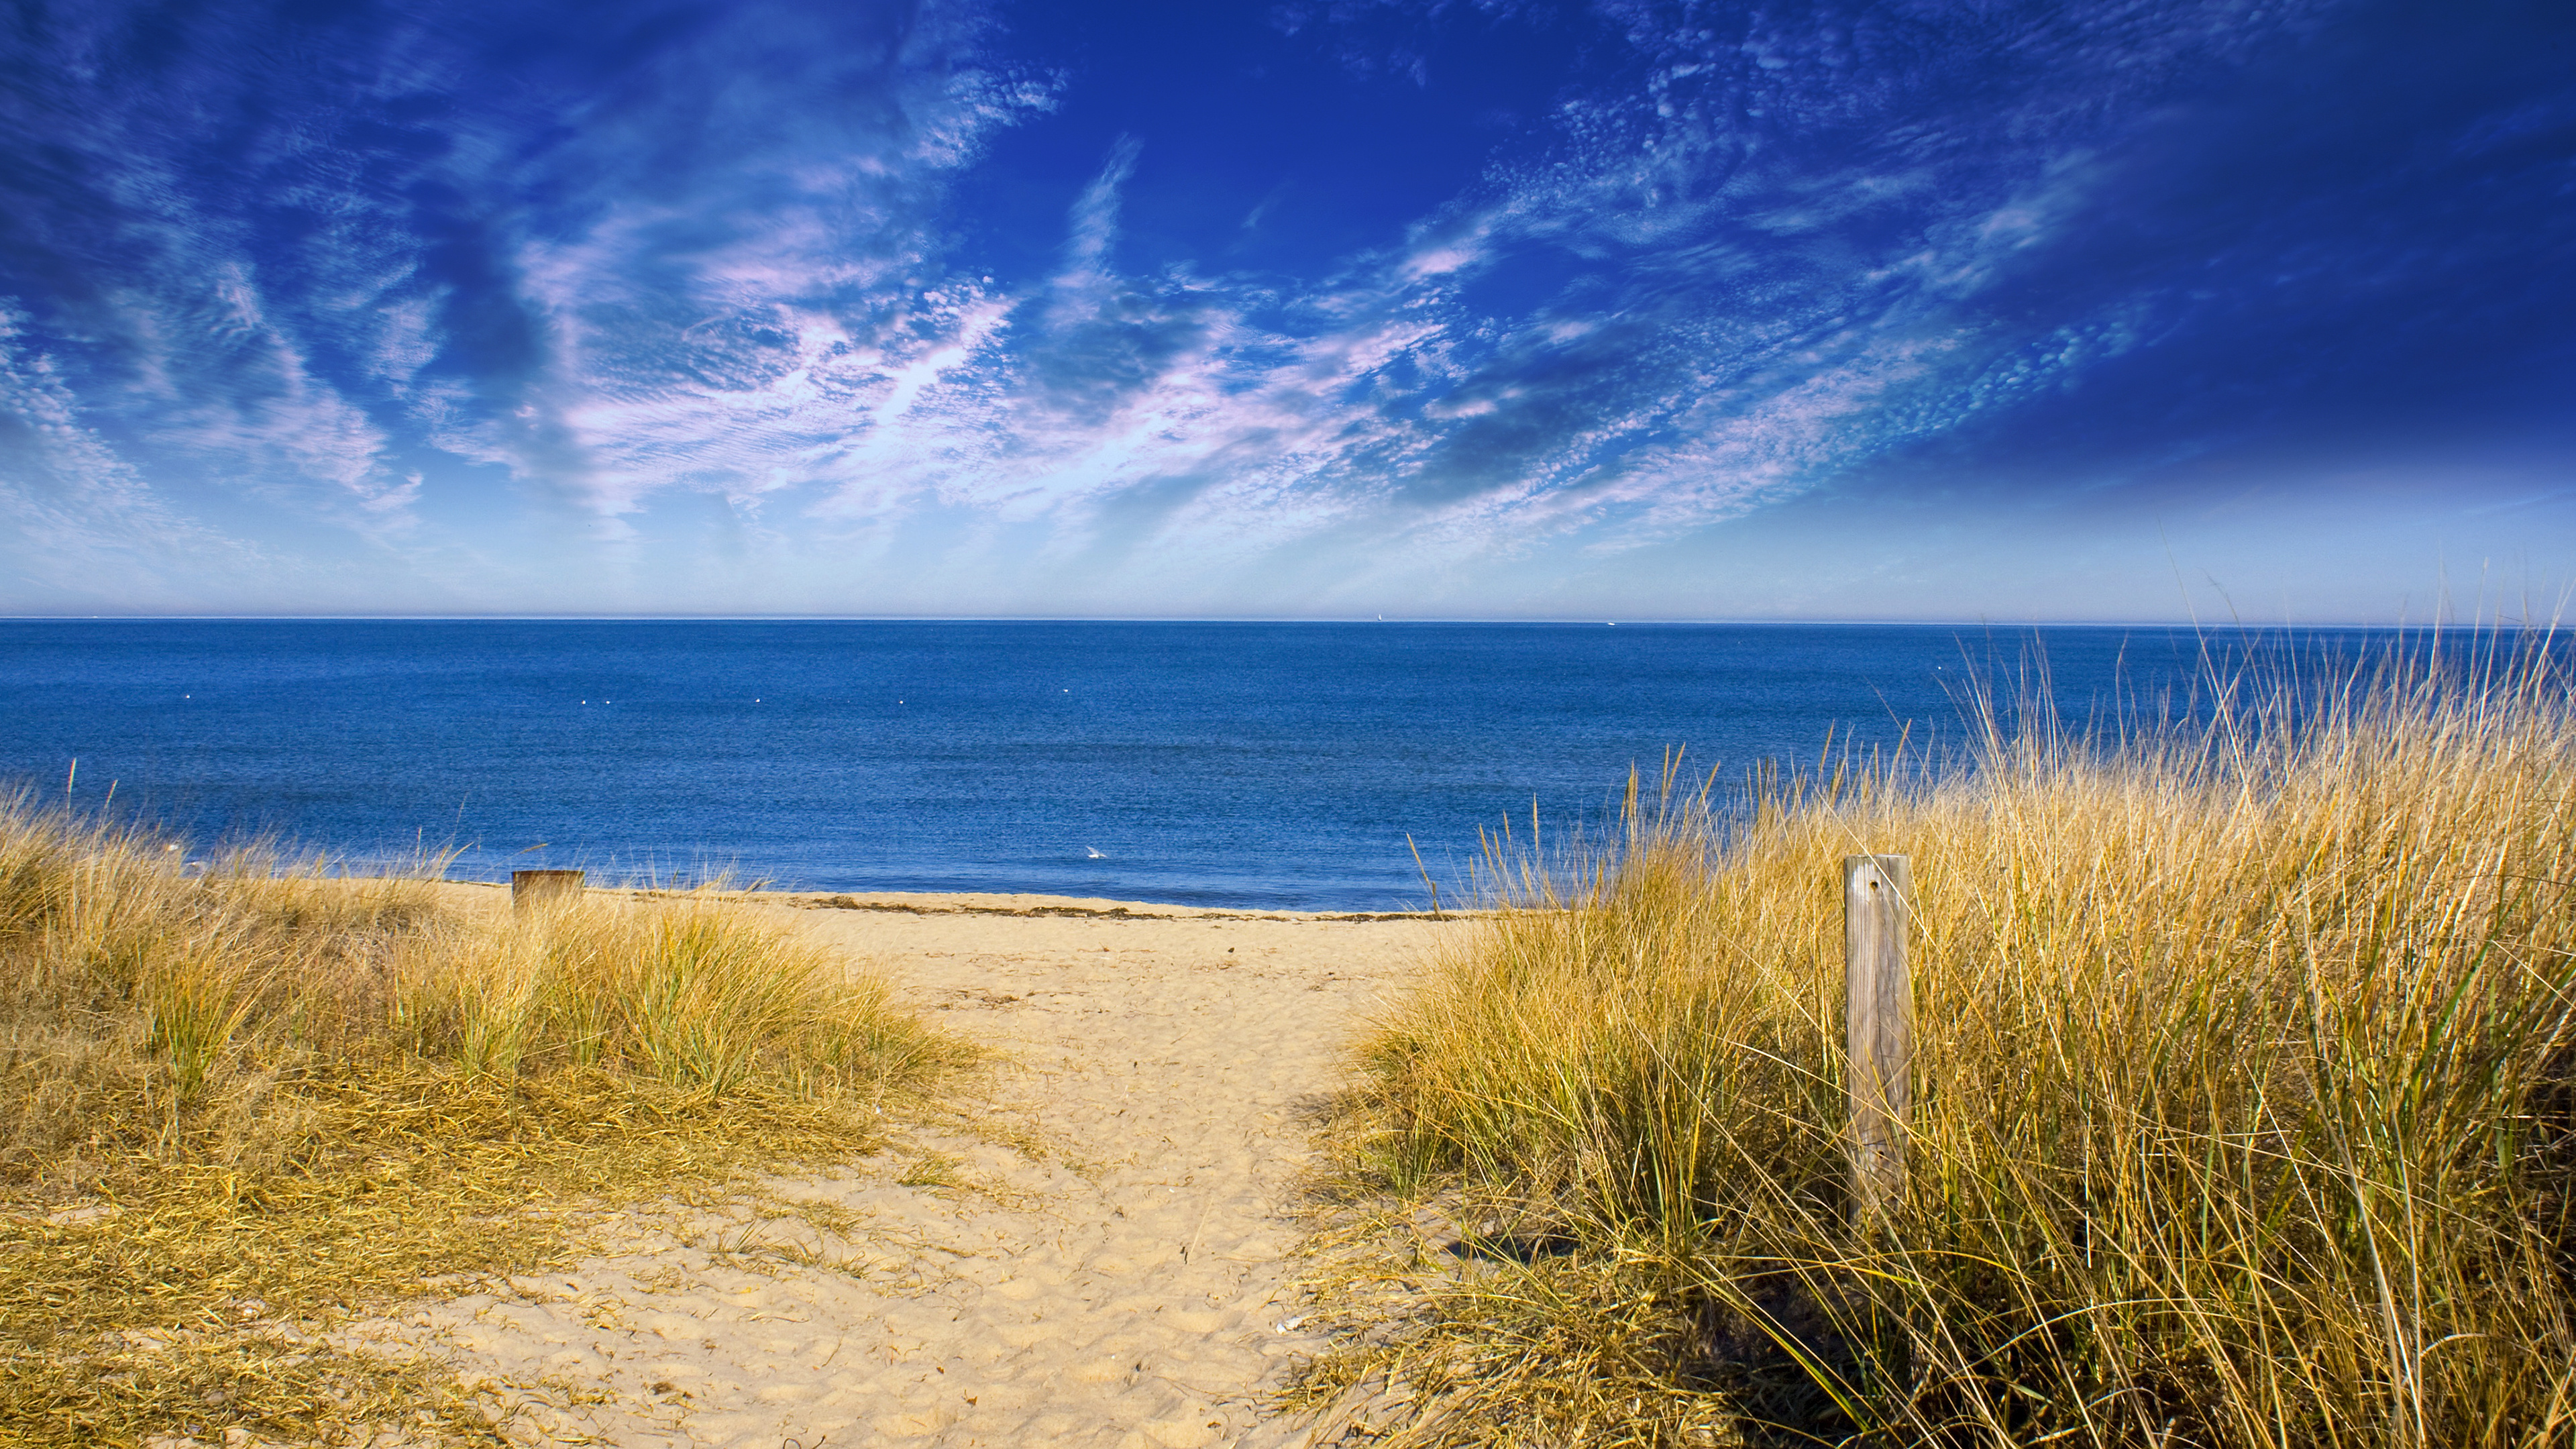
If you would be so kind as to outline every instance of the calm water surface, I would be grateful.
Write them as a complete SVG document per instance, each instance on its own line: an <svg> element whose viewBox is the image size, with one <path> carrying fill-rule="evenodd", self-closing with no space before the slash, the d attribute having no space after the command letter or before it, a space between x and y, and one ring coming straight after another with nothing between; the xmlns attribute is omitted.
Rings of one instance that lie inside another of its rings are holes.
<svg viewBox="0 0 2576 1449"><path fill-rule="evenodd" d="M1731 778L1760 759L1813 760L1831 730L1863 746L1960 731L1959 685L1970 668L2008 672L2042 657L2060 707L2079 716L2100 701L2188 684L2201 645L2189 630L2070 628L1987 632L1950 626L1800 626L733 621L0 621L0 777L56 795L76 757L75 801L144 813L202 842L261 833L368 863L452 845L457 875L497 879L516 866L582 867L616 876L692 877L718 869L795 888L1025 891L1288 908L1394 910L1423 902L1408 832L1447 891L1475 854L1479 825L1598 819L1633 763L1651 772L1670 746Z"/></svg>

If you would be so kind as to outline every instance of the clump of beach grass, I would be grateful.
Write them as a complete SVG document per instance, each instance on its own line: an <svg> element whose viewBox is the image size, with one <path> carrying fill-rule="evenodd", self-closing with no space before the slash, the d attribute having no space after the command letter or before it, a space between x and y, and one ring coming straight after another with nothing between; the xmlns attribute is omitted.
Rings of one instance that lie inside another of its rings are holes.
<svg viewBox="0 0 2576 1449"><path fill-rule="evenodd" d="M250 1433L295 1442L363 1436L380 1424L435 1439L498 1442L491 1418L438 1368L336 1345L331 1332L358 1314L461 1276L521 1271L571 1251L587 1212L633 1202L709 1196L749 1171L864 1151L888 1108L918 1095L969 1053L890 1004L884 984L755 913L706 893L650 901L599 893L512 915L449 910L426 878L342 879L246 851L183 868L176 843L144 830L79 819L20 798L0 804L0 1438L39 1445L135 1444L154 1434Z"/></svg>
<svg viewBox="0 0 2576 1449"><path fill-rule="evenodd" d="M1712 810L1685 787L1630 795L1623 832L1568 862L1521 861L1499 912L1447 949L1366 1036L1336 1125L1346 1188L1409 1214L1431 1204L1463 1235L1446 1255L1411 1248L1344 1260L1340 1341L1301 1385L1309 1404L1382 1386L1369 1418L1387 1443L2545 1446L2576 1437L2576 707L2545 639L2468 666L2422 657L2333 685L2230 686L2214 716L2105 741L1993 729L1955 769L1849 768L1760 785L1746 814ZM1860 852L1913 857L1915 1085L1907 1192L1883 1221L1854 1222L1844 1153L1839 859Z"/></svg>

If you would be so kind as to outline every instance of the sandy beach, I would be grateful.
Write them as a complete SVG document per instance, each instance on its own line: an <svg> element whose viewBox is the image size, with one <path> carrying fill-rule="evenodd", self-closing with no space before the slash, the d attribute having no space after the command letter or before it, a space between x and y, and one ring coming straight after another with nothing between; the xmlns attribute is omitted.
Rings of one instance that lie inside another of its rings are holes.
<svg viewBox="0 0 2576 1449"><path fill-rule="evenodd" d="M1261 1419L1262 1398L1297 1355L1315 1349L1294 1302L1295 1195L1310 1107L1340 1079L1337 1055L1356 1018L1452 921L1224 911L1037 896L798 895L759 898L857 959L877 964L935 1021L1002 1054L944 1125L898 1125L884 1151L811 1176L772 1180L717 1211L642 1211L608 1223L591 1256L561 1272L522 1277L358 1327L353 1339L441 1355L517 1412L510 1432L528 1442L599 1442L624 1446L861 1444L1185 1446L1300 1443L1301 1425ZM455 887L469 909L501 909L501 891Z"/></svg>

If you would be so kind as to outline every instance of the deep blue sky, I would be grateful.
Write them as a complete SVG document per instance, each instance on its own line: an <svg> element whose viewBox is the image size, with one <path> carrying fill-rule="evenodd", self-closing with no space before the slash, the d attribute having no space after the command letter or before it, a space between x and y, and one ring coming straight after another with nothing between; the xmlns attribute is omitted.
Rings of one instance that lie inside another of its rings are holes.
<svg viewBox="0 0 2576 1449"><path fill-rule="evenodd" d="M1767 617L2424 619L2443 590L2554 604L2576 568L2576 13L2552 4L1291 4L211 3L17 2L0 7L0 612L519 612Z"/></svg>

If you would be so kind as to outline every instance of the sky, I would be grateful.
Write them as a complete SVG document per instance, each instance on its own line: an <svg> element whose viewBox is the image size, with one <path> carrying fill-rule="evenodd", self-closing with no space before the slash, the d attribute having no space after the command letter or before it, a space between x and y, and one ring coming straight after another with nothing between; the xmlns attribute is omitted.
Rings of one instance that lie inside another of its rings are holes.
<svg viewBox="0 0 2576 1449"><path fill-rule="evenodd" d="M1090 3L0 0L0 614L477 614L2422 621L2447 608L2557 609L2576 577L2576 8L2548 3L1525 3L1503 0Z"/></svg>

